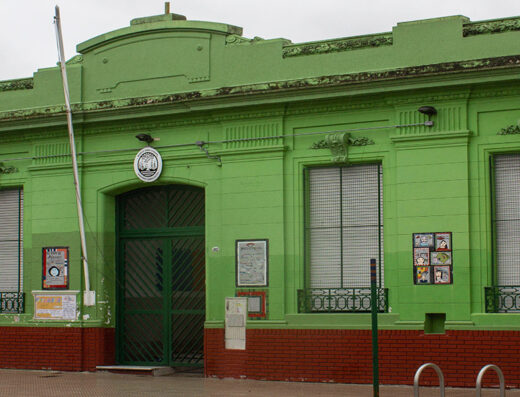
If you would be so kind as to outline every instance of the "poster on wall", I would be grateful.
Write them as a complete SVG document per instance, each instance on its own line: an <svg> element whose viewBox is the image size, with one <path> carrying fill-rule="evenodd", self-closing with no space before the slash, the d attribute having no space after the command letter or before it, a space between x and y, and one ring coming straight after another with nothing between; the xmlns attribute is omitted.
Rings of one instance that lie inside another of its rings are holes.
<svg viewBox="0 0 520 397"><path fill-rule="evenodd" d="M415 248L426 248L430 249L434 247L434 233L417 233L413 234L413 243Z"/></svg>
<svg viewBox="0 0 520 397"><path fill-rule="evenodd" d="M431 282L430 266L417 266L415 269L416 283L419 284L430 284Z"/></svg>
<svg viewBox="0 0 520 397"><path fill-rule="evenodd" d="M70 294L66 293L62 295L39 293L34 293L34 319L60 320L75 320L77 316L76 303L76 295L77 291Z"/></svg>
<svg viewBox="0 0 520 397"><path fill-rule="evenodd" d="M436 252L431 252L431 261L433 265L452 265L451 252L440 252L434 251Z"/></svg>
<svg viewBox="0 0 520 397"><path fill-rule="evenodd" d="M450 284L451 282L451 266L434 266L434 283L437 284Z"/></svg>
<svg viewBox="0 0 520 397"><path fill-rule="evenodd" d="M42 266L43 270L42 279L42 289L68 289L68 282L69 278L68 274L69 260L69 247L44 247L42 250Z"/></svg>
<svg viewBox="0 0 520 397"><path fill-rule="evenodd" d="M236 240L236 285L240 287L268 286L268 239L258 239L256 240Z"/></svg>
<svg viewBox="0 0 520 397"><path fill-rule="evenodd" d="M417 266L427 266L431 263L429 261L430 259L430 252L428 248L414 248L414 265Z"/></svg>
<svg viewBox="0 0 520 397"><path fill-rule="evenodd" d="M452 243L452 232L436 232L434 233L413 233L412 237L413 255L413 278L415 284L453 284L452 268L453 264Z"/></svg>
<svg viewBox="0 0 520 397"><path fill-rule="evenodd" d="M435 238L435 250L438 251L451 251L451 233L436 233Z"/></svg>

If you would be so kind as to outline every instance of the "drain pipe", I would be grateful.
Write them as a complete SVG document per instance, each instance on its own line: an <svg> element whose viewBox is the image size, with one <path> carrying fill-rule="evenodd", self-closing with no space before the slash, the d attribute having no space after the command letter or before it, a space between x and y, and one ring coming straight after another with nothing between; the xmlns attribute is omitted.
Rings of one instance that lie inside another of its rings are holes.
<svg viewBox="0 0 520 397"><path fill-rule="evenodd" d="M59 7L55 5L55 16L54 20L57 40L58 53L64 92L69 138L72 161L75 190L80 234L82 255L82 259L85 285L83 301L84 306L95 306L95 292L90 290L90 285L88 264L86 242L84 224L84 220L79 183L77 160L73 127L67 76L64 57L64 52L61 27Z"/></svg>

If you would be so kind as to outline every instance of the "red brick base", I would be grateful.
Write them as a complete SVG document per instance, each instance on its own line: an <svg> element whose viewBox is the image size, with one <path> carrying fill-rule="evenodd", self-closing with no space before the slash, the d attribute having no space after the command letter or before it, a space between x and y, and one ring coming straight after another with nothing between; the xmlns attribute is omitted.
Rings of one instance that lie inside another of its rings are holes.
<svg viewBox="0 0 520 397"><path fill-rule="evenodd" d="M115 333L113 328L68 328L46 327L0 327L0 368L41 369L47 369L69 371L95 371L96 365L107 365L115 363Z"/></svg>
<svg viewBox="0 0 520 397"><path fill-rule="evenodd" d="M247 330L246 350L225 350L224 345L224 329L205 329L205 376L276 380L355 383L372 383L372 350L371 332L367 330L315 330L253 329ZM507 387L520 387L520 331L447 331L445 335L425 335L422 331L407 330L379 331L379 355L380 383L385 384L413 384L414 373L422 363L432 362L439 365L445 376L446 385L453 387L475 387L477 374L484 365L492 363L498 365L504 373ZM421 385L438 385L437 377L432 369L426 369L421 377ZM497 385L499 380L491 369L485 376L483 386Z"/></svg>

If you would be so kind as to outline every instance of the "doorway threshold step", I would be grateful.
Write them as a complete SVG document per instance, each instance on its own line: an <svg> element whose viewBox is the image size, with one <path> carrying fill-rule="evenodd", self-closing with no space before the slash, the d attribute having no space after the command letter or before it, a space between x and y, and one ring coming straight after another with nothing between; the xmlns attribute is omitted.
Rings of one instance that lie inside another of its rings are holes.
<svg viewBox="0 0 520 397"><path fill-rule="evenodd" d="M173 374L175 371L172 367L162 366L143 366L121 365L111 365L107 366L106 365L102 366L96 366L96 370L101 371L105 371L113 373L128 374L144 375L153 376L164 376Z"/></svg>

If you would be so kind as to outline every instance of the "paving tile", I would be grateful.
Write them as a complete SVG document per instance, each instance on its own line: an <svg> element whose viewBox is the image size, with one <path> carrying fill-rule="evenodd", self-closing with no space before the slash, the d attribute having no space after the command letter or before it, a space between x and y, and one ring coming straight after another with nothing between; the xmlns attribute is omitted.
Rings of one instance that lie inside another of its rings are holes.
<svg viewBox="0 0 520 397"><path fill-rule="evenodd" d="M150 376L119 374L104 372L68 372L15 370L1 369L0 374L0 397L55 397L59 396L86 397L180 396L185 397L237 397L241 396L254 397L264 396L275 397L337 397L373 397L371 385L334 384L330 383L280 382L229 379L205 378L199 373L183 372L165 376ZM380 390L380 397L413 397L413 388L409 386L395 386L381 385ZM446 388L446 397L475 397L475 389L466 389ZM438 388L421 387L420 397L432 397L440 395ZM482 397L498 396L498 390L486 390L482 392ZM507 390L507 397L520 397L520 389Z"/></svg>

